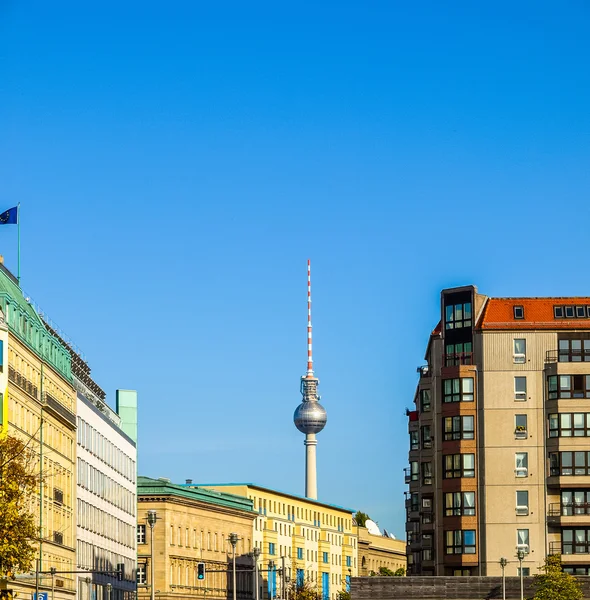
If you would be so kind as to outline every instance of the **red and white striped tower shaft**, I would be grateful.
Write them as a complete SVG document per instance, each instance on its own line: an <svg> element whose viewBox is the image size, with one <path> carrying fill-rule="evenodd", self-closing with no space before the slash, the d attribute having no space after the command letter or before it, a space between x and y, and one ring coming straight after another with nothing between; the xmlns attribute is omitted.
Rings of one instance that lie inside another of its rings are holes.
<svg viewBox="0 0 590 600"><path fill-rule="evenodd" d="M301 392L303 396L303 401L295 411L294 420L296 427L305 434L306 457L305 494L308 498L317 499L317 473L316 458L317 434L323 429L327 421L326 411L319 402L319 397L317 393L318 379L314 376L312 350L311 290L311 272L310 263L308 259L307 268L307 277L308 281L307 298L308 317L307 330L307 370L306 375L301 377Z"/></svg>
<svg viewBox="0 0 590 600"><path fill-rule="evenodd" d="M313 368L312 345L312 330L311 307L311 274L310 261L308 258L307 265L307 278L308 284L307 295L308 319L307 330L308 350L307 377L313 377Z"/></svg>

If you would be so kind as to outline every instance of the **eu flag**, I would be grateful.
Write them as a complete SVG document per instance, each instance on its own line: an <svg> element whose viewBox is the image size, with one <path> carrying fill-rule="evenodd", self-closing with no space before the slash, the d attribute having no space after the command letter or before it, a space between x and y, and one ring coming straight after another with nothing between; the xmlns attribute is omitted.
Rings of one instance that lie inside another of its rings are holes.
<svg viewBox="0 0 590 600"><path fill-rule="evenodd" d="M5 211L0 214L0 225L9 224L18 224L18 207L14 207Z"/></svg>

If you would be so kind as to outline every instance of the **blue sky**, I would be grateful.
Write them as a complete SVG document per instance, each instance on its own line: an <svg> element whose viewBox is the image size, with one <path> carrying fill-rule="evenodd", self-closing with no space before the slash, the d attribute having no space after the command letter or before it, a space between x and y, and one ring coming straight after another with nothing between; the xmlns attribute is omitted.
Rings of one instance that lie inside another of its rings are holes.
<svg viewBox="0 0 590 600"><path fill-rule="evenodd" d="M588 294L587 252L590 139L589 8L586 2L395 2L182 2L22 3L6 0L0 6L0 208L22 203L22 286L85 353L97 380L113 399L115 388L137 388L140 400L139 473L181 481L249 481L295 493L304 493L304 439L291 422L306 361L306 259L312 259L314 294L314 360L329 424L318 437L319 496L322 500L361 509L401 537L404 533L403 474L409 444L404 407L410 406L430 329L436 324L440 289L475 282L482 293L496 296ZM9 267L16 267L16 227L0 229L0 249Z"/></svg>

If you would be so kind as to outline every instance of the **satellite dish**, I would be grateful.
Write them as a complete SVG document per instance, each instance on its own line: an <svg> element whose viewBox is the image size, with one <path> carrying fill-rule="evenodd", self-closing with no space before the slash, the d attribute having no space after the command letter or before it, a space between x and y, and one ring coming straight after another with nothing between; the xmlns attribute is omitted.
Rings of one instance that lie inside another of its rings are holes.
<svg viewBox="0 0 590 600"><path fill-rule="evenodd" d="M380 529L379 528L375 522L370 519L369 519L365 521L365 526L370 534L375 535L381 535Z"/></svg>
<svg viewBox="0 0 590 600"><path fill-rule="evenodd" d="M390 533L389 532L389 537L394 540L396 540L397 539L394 534Z"/></svg>

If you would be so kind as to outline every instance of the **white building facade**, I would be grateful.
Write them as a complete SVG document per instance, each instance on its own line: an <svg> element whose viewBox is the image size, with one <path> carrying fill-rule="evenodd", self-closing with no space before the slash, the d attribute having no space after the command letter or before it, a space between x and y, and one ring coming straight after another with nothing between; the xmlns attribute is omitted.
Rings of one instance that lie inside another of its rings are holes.
<svg viewBox="0 0 590 600"><path fill-rule="evenodd" d="M77 380L74 385L78 389L77 408L77 544L76 554L78 570L87 572L78 574L78 600L131 600L135 597L137 557L136 548L137 510L136 487L136 442L123 431L121 417Z"/></svg>

